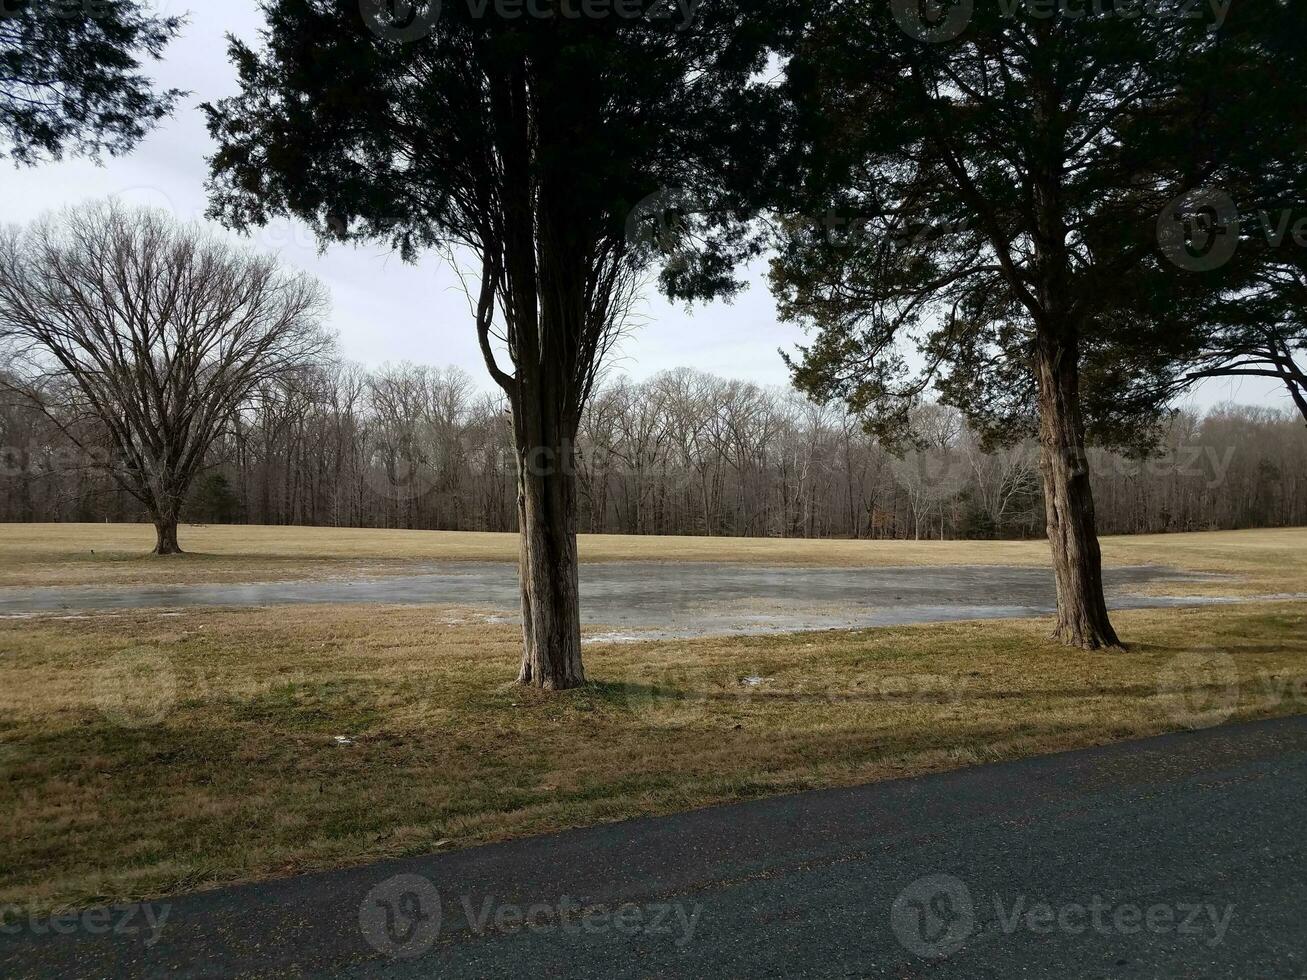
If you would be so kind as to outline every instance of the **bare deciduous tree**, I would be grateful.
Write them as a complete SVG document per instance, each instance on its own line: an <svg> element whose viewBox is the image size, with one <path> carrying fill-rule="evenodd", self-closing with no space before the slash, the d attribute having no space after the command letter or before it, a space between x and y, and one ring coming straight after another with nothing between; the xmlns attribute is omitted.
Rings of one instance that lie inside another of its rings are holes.
<svg viewBox="0 0 1307 980"><path fill-rule="evenodd" d="M1044 525L1037 449L1029 443L987 453L975 431L944 423L926 451L900 460L838 406L818 407L780 388L755 389L685 368L639 381L604 384L589 403L578 438L579 530L593 533L710 534L868 538L1020 538L1041 534ZM222 473L238 499L232 518L252 523L497 531L516 530L516 459L506 399L469 390L466 374L402 366L372 369L330 361L262 385L209 449L207 463ZM1182 412L1168 425L1160 451L1147 460L1091 448L1089 456L1105 534L1307 525L1307 432L1295 412L1224 405L1202 416ZM133 521L146 513L135 500L113 490L112 480L28 400L0 400L0 521ZM725 436L732 397L768 400L771 407L738 424L735 442ZM397 434L392 389L404 377L413 411ZM203 493L186 505L195 520L221 520ZM79 438L94 444L97 430L89 424ZM737 455L755 463L737 470Z"/></svg>
<svg viewBox="0 0 1307 980"><path fill-rule="evenodd" d="M29 397L79 446L94 432L109 451L109 470L116 482L144 506L157 529L156 555L178 554L177 525L182 505L215 437L260 385L303 367L331 344L321 327L327 297L311 277L281 271L273 259L226 245L198 228L180 225L163 211L127 209L111 202L69 210L22 230L11 229L0 235L0 332L13 359L15 388Z"/></svg>

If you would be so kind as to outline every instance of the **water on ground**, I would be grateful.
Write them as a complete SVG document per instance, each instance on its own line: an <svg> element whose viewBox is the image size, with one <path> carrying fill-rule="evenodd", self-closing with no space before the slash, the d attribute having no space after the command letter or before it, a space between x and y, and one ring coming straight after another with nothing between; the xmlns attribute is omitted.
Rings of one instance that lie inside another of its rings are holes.
<svg viewBox="0 0 1307 980"><path fill-rule="evenodd" d="M585 563L580 570L583 623L604 628L592 641L837 629L974 619L1043 616L1055 610L1055 595L1051 569L1038 567L978 566L839 568L763 567L732 564L672 562ZM519 607L517 568L511 563L453 562L420 564L414 574L385 577L227 584L16 588L0 588L0 616L151 608L240 607L311 603L438 604L481 607L492 620L515 620ZM1110 606L1119 609L1187 605L1221 600L1143 595L1141 589L1155 583L1197 581L1200 577L1157 565L1105 570Z"/></svg>

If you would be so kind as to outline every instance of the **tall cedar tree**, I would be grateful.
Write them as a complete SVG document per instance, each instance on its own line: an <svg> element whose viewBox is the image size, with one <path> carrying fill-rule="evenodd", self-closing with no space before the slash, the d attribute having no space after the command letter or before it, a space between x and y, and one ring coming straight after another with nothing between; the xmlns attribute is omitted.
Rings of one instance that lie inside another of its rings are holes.
<svg viewBox="0 0 1307 980"><path fill-rule="evenodd" d="M1162 253L1193 210L1186 195L1223 174L1240 179L1256 166L1262 142L1285 122L1272 111L1276 100L1295 101L1271 72L1266 41L1290 15L1278 5L1235 0L1224 22L1194 18L1192 3L1137 5L1088 5L1066 14L1057 4L944 4L939 20L913 20L914 3L825 5L787 67L798 120L803 172L790 207L811 217L786 221L772 277L784 316L816 326L817 338L792 367L795 383L819 399L843 398L883 436L903 437L912 405L933 383L994 440L1037 430L1058 601L1056 637L1085 650L1120 645L1106 609L1086 447L1087 434L1115 444L1146 444L1177 366L1199 348L1201 330L1173 307L1183 270ZM914 346L925 367L909 370Z"/></svg>
<svg viewBox="0 0 1307 980"><path fill-rule="evenodd" d="M239 229L287 212L320 227L325 238L387 241L409 260L426 249L477 258L474 316L486 367L511 404L517 459L524 650L519 682L551 690L584 684L577 589L575 433L602 360L620 326L640 270L658 257L660 241L685 231L668 200L693 192L715 214L730 214L736 164L757 160L758 128L769 101L752 83L766 63L766 28L747 0L702 3L691 22L667 0L601 6L538 4L524 11L472 0L416 5L402 25L379 5L351 0L270 0L262 51L234 42L230 52L239 70L241 94L206 108L219 149L212 161L212 215ZM694 281L699 294L730 291L738 286L720 250L670 266L667 276Z"/></svg>
<svg viewBox="0 0 1307 980"><path fill-rule="evenodd" d="M1171 306L1207 326L1198 354L1178 376L1180 389L1210 377L1261 378L1280 382L1307 423L1307 60L1302 51L1302 38L1307 35L1307 6L1298 3L1276 15L1261 46L1267 68L1256 91L1272 115L1274 125L1260 132L1250 166L1223 169L1209 181L1203 225L1193 230L1206 252L1181 261L1189 275L1179 278L1191 301L1176 300Z"/></svg>
<svg viewBox="0 0 1307 980"><path fill-rule="evenodd" d="M180 90L154 91L149 79L140 73L141 58L157 59L182 26L182 18L151 15L135 0L5 0L0 7L0 151L19 165L31 165L46 157L58 158L68 150L95 158L106 152L115 155L128 151L159 121L172 111Z"/></svg>

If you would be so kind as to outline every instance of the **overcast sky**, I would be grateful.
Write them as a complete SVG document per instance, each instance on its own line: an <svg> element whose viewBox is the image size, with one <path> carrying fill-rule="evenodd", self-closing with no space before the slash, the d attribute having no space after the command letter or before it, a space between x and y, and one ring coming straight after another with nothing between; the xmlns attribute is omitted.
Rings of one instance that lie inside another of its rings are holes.
<svg viewBox="0 0 1307 980"><path fill-rule="evenodd" d="M129 202L161 206L185 218L201 219L205 209L205 158L212 149L197 105L235 92L235 74L226 57L226 33L254 42L262 23L255 0L221 0L200 4L192 0L161 0L154 6L166 13L189 13L184 35L170 47L165 61L151 69L161 85L191 91L175 115L127 157L107 160L101 167L80 159L16 170L7 161L0 164L0 216L5 222L28 221L53 208L114 194ZM453 273L434 258L410 267L384 249L335 246L321 256L310 232L296 223L281 221L255 235L255 244L318 276L331 290L334 325L345 357L373 366L405 360L436 365L458 364L488 388L467 305ZM753 286L731 304L719 303L685 310L650 292L638 309L644 323L625 344L617 368L639 379L664 369L685 366L766 384L785 384L788 375L776 349L791 348L804 337L799 327L780 323L762 279L763 263L751 270ZM1281 405L1287 401L1272 384L1232 380L1209 383L1194 400L1203 406L1224 400Z"/></svg>

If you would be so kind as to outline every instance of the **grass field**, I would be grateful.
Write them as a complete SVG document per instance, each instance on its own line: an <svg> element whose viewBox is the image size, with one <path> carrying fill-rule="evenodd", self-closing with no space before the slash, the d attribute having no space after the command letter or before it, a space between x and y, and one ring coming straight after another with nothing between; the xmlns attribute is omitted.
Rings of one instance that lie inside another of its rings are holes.
<svg viewBox="0 0 1307 980"><path fill-rule="evenodd" d="M0 620L0 905L42 910L160 896L206 887L783 792L896 777L1216 723L1307 711L1307 604L1257 601L1246 605L1115 614L1130 652L1084 654L1051 644L1045 621L1013 621L585 647L591 687L544 696L512 686L520 641L515 627L487 621L483 611L445 607L330 606L138 612ZM129 581L138 573L182 580L322 569L401 568L421 559L512 558L509 536L217 528L188 530L184 541L205 555L148 560L149 529L88 527L48 529L0 528L0 559L9 585L31 580L22 570L42 569L47 581ZM582 542L588 560L679 558L813 564L1034 563L1044 559L1042 543L934 544L594 538ZM1162 563L1241 576L1238 590L1307 591L1303 530L1109 540L1109 561Z"/></svg>
<svg viewBox="0 0 1307 980"><path fill-rule="evenodd" d="M179 534L187 555L161 560L149 556L155 533L149 525L64 524L60 525L0 524L0 586L264 581L344 575L401 574L423 561L493 560L517 561L517 535L493 533L241 526L184 526ZM832 566L919 565L1048 565L1049 553L1046 541L920 542L581 535L580 552L582 561L656 560L742 562L757 564ZM1182 588L1185 593L1257 594L1307 593L1307 528L1104 538L1104 558L1109 565L1159 564L1232 576L1233 582Z"/></svg>
<svg viewBox="0 0 1307 980"><path fill-rule="evenodd" d="M1075 655L1046 641L1047 624L1023 621L586 648L592 688L546 697L504 683L515 671L518 638L512 627L487 625L458 610L347 607L131 615L0 623L0 734L3 738L0 902L42 909L164 895L217 883L271 876L812 787L850 784L1098 743L1220 721L1302 711L1307 684L1307 610L1296 604L1121 614L1117 620L1136 642L1131 654Z"/></svg>

